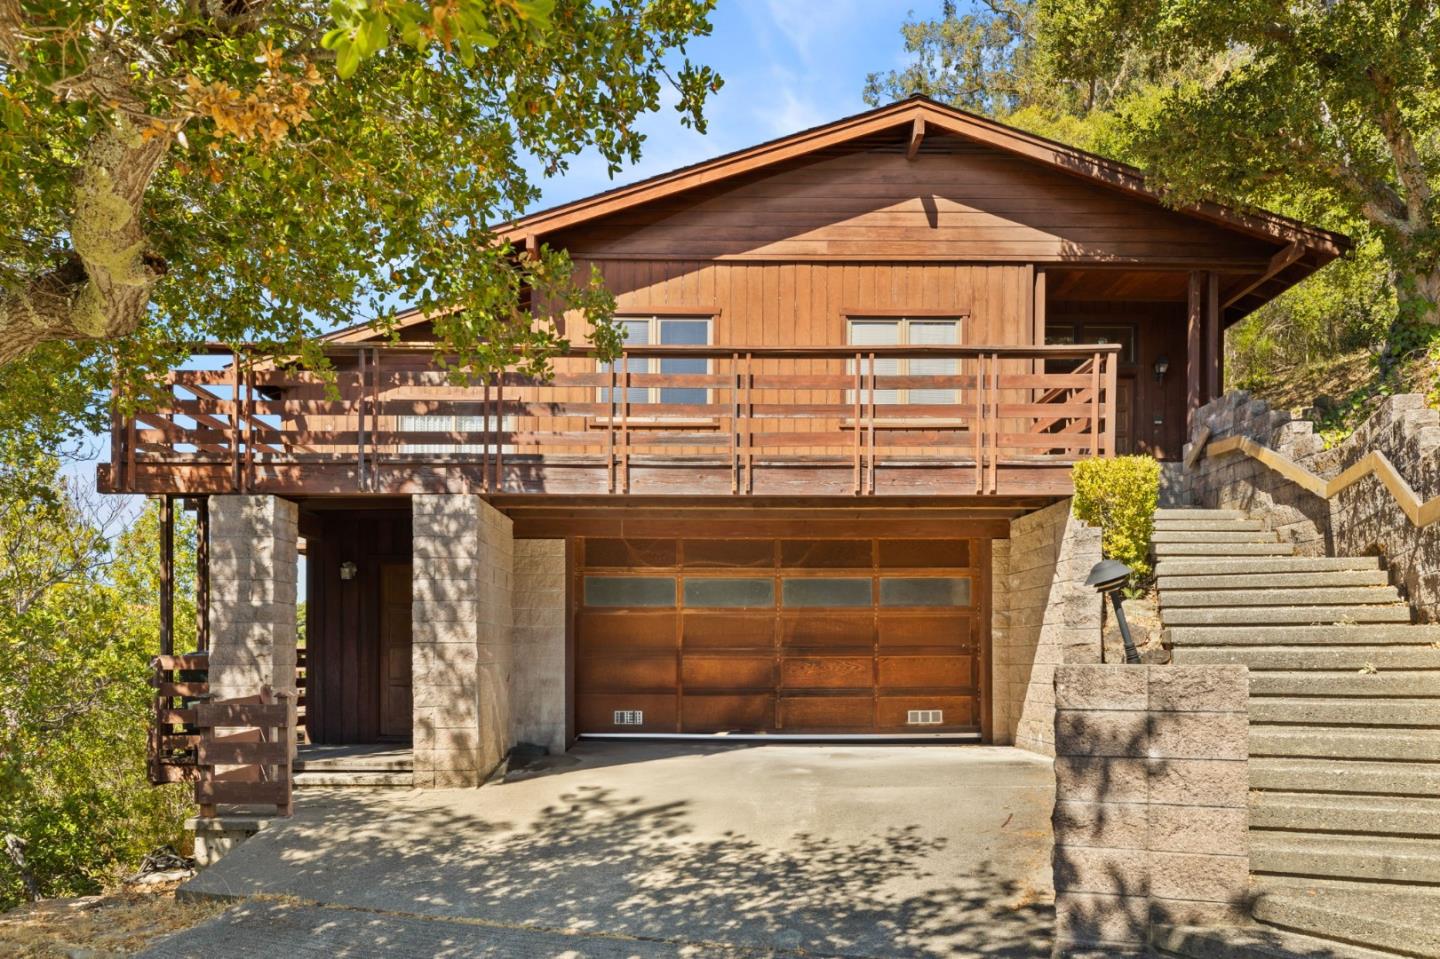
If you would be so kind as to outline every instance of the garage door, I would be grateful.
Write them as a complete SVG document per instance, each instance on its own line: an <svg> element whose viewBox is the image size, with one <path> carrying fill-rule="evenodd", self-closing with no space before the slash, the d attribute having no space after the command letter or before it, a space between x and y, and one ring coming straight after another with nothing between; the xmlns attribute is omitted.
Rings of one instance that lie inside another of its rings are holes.
<svg viewBox="0 0 1440 959"><path fill-rule="evenodd" d="M984 607L979 572L983 543L969 540L783 539L625 540L588 538L580 544L575 595L576 723L578 733L691 733L900 734L979 731Z"/></svg>

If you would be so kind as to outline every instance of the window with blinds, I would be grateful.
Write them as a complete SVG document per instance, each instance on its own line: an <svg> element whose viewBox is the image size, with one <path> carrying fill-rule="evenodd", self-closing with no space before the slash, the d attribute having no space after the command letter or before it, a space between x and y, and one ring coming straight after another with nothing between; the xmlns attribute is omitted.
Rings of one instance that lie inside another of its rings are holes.
<svg viewBox="0 0 1440 959"><path fill-rule="evenodd" d="M626 345L702 346L710 344L711 323L709 318L657 316L629 316L617 318L624 331ZM702 387L636 387L628 390L625 398L632 404L703 404L708 402L708 390ZM627 362L629 373L704 374L710 372L710 361L704 358L669 357L661 358L630 357ZM600 388L600 402L610 402L609 389ZM603 362L600 367L601 372L609 372L616 364Z"/></svg>
<svg viewBox="0 0 1440 959"><path fill-rule="evenodd" d="M486 418L482 416L441 415L403 415L398 417L397 429L404 433L427 433L444 434L444 440L433 443L404 443L399 446L399 454L446 456L479 456L488 452L483 437L486 427ZM502 417L498 427L501 432L513 431L515 417L507 415ZM501 452L513 452L513 447L507 443ZM481 442L465 442L472 436Z"/></svg>
<svg viewBox="0 0 1440 959"><path fill-rule="evenodd" d="M956 318L852 318L848 325L848 342L855 346L951 345L960 345L960 320ZM958 359L942 357L915 357L911 358L877 357L875 363L876 376L956 375L959 371ZM876 390L875 399L876 404L948 404L958 402L957 391L952 389L911 389Z"/></svg>

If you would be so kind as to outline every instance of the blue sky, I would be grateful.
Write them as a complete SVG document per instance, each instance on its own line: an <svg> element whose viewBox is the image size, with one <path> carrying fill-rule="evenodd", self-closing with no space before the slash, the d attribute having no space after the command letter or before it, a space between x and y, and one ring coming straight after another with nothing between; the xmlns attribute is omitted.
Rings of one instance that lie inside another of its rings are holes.
<svg viewBox="0 0 1440 959"><path fill-rule="evenodd" d="M538 181L544 192L541 207L555 205L865 110L862 94L867 73L902 67L906 61L900 29L911 9L922 19L940 15L939 0L721 0L712 18L713 33L689 46L690 59L712 66L725 80L724 86L707 104L708 131L704 136L682 126L673 107L674 97L659 113L647 115L639 126L647 137L641 161L611 180L600 158L590 155L575 159L566 175Z"/></svg>

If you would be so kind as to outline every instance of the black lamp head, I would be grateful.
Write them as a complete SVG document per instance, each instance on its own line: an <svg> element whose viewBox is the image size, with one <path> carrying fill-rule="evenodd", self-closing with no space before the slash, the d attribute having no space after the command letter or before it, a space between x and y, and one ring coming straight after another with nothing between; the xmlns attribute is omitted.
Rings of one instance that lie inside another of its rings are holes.
<svg viewBox="0 0 1440 959"><path fill-rule="evenodd" d="M1086 585L1095 588L1098 592L1105 593L1112 591L1122 586L1127 582L1133 571L1126 565L1116 560L1108 559L1100 562L1093 567L1086 581Z"/></svg>

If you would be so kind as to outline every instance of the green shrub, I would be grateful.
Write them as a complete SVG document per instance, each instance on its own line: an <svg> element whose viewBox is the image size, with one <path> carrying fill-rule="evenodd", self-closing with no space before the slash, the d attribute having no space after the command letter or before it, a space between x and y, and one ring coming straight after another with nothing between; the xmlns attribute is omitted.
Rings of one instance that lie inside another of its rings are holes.
<svg viewBox="0 0 1440 959"><path fill-rule="evenodd" d="M1150 574L1149 553L1155 511L1158 501L1161 468L1159 462L1147 456L1122 456L1108 459L1094 458L1076 463L1072 470L1075 493L1073 508L1076 517L1102 530L1102 550L1105 557L1118 560L1134 569L1138 581Z"/></svg>

